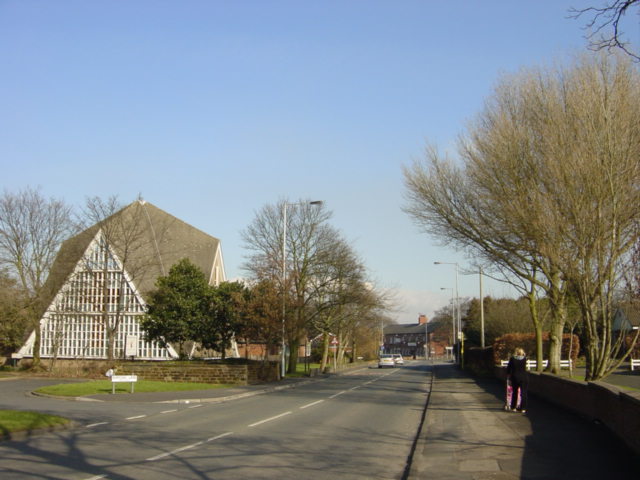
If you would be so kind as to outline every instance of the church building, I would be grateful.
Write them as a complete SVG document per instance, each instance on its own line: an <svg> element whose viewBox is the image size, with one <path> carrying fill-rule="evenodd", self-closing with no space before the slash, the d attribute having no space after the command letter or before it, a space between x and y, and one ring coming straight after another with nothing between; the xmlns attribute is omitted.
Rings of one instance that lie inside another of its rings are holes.
<svg viewBox="0 0 640 480"><path fill-rule="evenodd" d="M145 314L148 295L154 289L157 278L168 274L170 268L181 259L187 258L204 272L212 286L226 280L220 241L145 201L138 200L64 242L57 256L45 285L40 320L40 358L81 359L108 359L167 360L178 357L178 352L170 346L163 348L154 342L145 342L139 319ZM37 338L35 329L18 353L17 357L32 358Z"/></svg>

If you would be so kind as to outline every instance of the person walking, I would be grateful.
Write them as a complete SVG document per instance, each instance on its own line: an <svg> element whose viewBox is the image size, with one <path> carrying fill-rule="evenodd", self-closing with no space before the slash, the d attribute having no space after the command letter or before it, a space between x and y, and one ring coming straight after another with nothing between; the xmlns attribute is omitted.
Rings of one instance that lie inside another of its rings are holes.
<svg viewBox="0 0 640 480"><path fill-rule="evenodd" d="M516 348L513 355L510 359L507 366L507 377L511 383L512 389L511 402L510 406L511 411L518 411L522 413L526 413L527 405L528 375L527 370L527 360L525 352L522 348ZM518 397L520 397L520 403L518 407Z"/></svg>

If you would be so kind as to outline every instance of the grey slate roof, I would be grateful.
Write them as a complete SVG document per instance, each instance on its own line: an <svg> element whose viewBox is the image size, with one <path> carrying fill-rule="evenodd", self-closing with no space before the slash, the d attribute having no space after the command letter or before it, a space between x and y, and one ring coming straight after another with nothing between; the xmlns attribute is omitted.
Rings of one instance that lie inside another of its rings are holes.
<svg viewBox="0 0 640 480"><path fill-rule="evenodd" d="M384 334L394 334L399 335L404 334L408 334L425 333L425 324L413 323L411 324L394 324L388 325L384 327Z"/></svg>
<svg viewBox="0 0 640 480"><path fill-rule="evenodd" d="M155 287L155 282L159 276L166 275L173 264L186 257L203 271L208 279L212 278L216 253L219 249L220 241L171 215L148 202L135 201L101 222L92 226L64 242L55 260L45 286L42 306L46 308L71 274L100 228L107 232L112 239L110 243L120 260L124 262L125 268L144 299ZM222 270L222 259L217 263Z"/></svg>

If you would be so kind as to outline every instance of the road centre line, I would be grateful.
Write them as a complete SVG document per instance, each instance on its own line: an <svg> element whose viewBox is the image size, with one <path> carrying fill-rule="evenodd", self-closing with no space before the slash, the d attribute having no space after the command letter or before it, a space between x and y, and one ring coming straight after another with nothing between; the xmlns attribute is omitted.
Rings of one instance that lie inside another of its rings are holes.
<svg viewBox="0 0 640 480"><path fill-rule="evenodd" d="M207 442L213 441L219 439L233 434L233 432L225 432L225 433L212 437L211 436L208 440L207 438Z"/></svg>
<svg viewBox="0 0 640 480"><path fill-rule="evenodd" d="M265 419L252 424L248 425L248 427L252 427L260 425L277 419L290 414L293 412L289 411L276 416Z"/></svg>
<svg viewBox="0 0 640 480"><path fill-rule="evenodd" d="M201 404L197 404L199 405L195 405L187 407L188 408L190 409L202 407L203 405Z"/></svg>
<svg viewBox="0 0 640 480"><path fill-rule="evenodd" d="M323 402L325 400L320 400L313 402L309 404L299 407L301 409L305 409L312 406L316 405Z"/></svg>
<svg viewBox="0 0 640 480"><path fill-rule="evenodd" d="M170 409L172 410L166 410L159 413L163 414L172 413L178 411L177 409Z"/></svg>
<svg viewBox="0 0 640 480"><path fill-rule="evenodd" d="M332 399L336 397L345 393L346 393L346 389L345 391L342 391L330 396L329 398Z"/></svg>
<svg viewBox="0 0 640 480"><path fill-rule="evenodd" d="M102 425L108 424L110 422L97 422L99 423L95 423L87 425L86 424L86 428L90 428Z"/></svg>
<svg viewBox="0 0 640 480"><path fill-rule="evenodd" d="M204 442L201 441L196 443L182 447L179 448L172 451L163 453L153 457L147 458L146 461L154 461L183 451L202 445Z"/></svg>
<svg viewBox="0 0 640 480"><path fill-rule="evenodd" d="M88 480L99 480L105 478L107 478L107 475L98 475L85 479Z"/></svg>
<svg viewBox="0 0 640 480"><path fill-rule="evenodd" d="M132 420L146 417L148 415L144 414L146 415L141 415L129 417L124 420Z"/></svg>
<svg viewBox="0 0 640 480"><path fill-rule="evenodd" d="M355 386L349 389L351 392L351 390L355 390L361 388L360 384L359 386Z"/></svg>
<svg viewBox="0 0 640 480"><path fill-rule="evenodd" d="M233 432L225 432L225 433L212 437L208 438L206 441L202 441L172 450L173 451L163 453L146 459L146 461L154 461L172 455L179 453L183 451L203 445L205 443L220 439L233 434Z"/></svg>

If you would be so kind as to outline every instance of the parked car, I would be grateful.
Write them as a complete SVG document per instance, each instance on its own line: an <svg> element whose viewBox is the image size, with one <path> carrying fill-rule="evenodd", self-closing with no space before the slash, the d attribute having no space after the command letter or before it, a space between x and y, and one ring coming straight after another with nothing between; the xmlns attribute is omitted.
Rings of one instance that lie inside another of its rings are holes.
<svg viewBox="0 0 640 480"><path fill-rule="evenodd" d="M381 354L378 361L378 368L388 367L392 367L392 369L396 365L392 354Z"/></svg>
<svg viewBox="0 0 640 480"><path fill-rule="evenodd" d="M404 361L402 355L400 354L392 354L394 362L396 365L404 365Z"/></svg>

